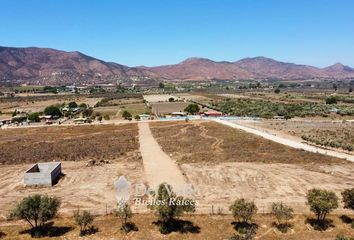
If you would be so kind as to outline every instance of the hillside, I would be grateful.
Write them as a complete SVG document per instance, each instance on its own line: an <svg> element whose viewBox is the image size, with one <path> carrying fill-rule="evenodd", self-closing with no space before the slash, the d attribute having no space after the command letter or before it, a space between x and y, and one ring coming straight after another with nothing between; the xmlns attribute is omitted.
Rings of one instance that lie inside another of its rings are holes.
<svg viewBox="0 0 354 240"><path fill-rule="evenodd" d="M143 82L157 80L201 80L239 80L252 79L256 80L271 79L296 80L307 79L337 79L354 78L354 69L339 63L333 65L322 69L316 67L291 63L286 63L263 57L246 58L233 62L218 62L203 58L189 58L177 64L152 67L130 67L110 62L106 62L83 54L79 52L67 52L53 49L32 47L26 48L0 47L0 83L11 82L15 84L48 85L81 84L113 83L122 82L128 83L137 82Z"/></svg>

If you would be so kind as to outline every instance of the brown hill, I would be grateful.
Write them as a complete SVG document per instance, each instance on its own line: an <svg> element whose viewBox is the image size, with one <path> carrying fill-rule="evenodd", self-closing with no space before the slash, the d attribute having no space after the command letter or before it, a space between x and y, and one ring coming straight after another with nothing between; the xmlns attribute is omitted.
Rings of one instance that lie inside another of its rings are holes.
<svg viewBox="0 0 354 240"><path fill-rule="evenodd" d="M145 75L146 70L143 69L133 68L114 63L105 62L83 54L79 52L68 52L45 48L18 48L0 47L0 77L1 81L6 81L10 80L15 82L35 84L49 85L95 83L110 83L118 81L128 81L134 78L138 78Z"/></svg>
<svg viewBox="0 0 354 240"><path fill-rule="evenodd" d="M85 55L79 52L68 52L45 48L22 48L0 47L0 83L8 82L44 85L81 84L113 83L122 82L128 83L137 82L148 82L156 80L210 80L214 79L223 80L240 80L247 79L251 80L274 79L294 80L299 79L337 79L354 78L354 69L338 63L322 69L311 66L281 62L264 57L246 58L233 62L218 62L203 58L190 58L178 64L153 67L129 67L115 63L107 62Z"/></svg>

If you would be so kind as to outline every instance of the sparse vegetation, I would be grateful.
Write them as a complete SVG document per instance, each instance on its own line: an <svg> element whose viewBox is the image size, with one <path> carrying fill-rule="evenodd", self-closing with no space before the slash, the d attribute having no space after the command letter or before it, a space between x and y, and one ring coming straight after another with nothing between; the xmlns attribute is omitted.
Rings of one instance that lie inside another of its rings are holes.
<svg viewBox="0 0 354 240"><path fill-rule="evenodd" d="M148 206L152 211L153 209L158 217L158 221L159 229L162 234L167 234L173 231L177 231L181 227L179 221L176 220L176 218L186 213L195 211L195 201L191 199L187 199L181 196L177 196L173 191L172 187L165 183L160 184L158 190L154 203Z"/></svg>
<svg viewBox="0 0 354 240"><path fill-rule="evenodd" d="M95 232L95 229L93 225L92 225L94 218L94 217L90 212L85 210L81 212L79 211L81 210L78 210L74 212L74 218L75 222L80 228L80 236L85 236L83 235L91 234Z"/></svg>
<svg viewBox="0 0 354 240"><path fill-rule="evenodd" d="M275 217L277 221L276 225L278 229L282 232L287 232L289 227L290 227L289 220L291 220L293 217L293 212L294 212L292 208L281 202L279 203L273 203L272 206L272 210L271 212Z"/></svg>

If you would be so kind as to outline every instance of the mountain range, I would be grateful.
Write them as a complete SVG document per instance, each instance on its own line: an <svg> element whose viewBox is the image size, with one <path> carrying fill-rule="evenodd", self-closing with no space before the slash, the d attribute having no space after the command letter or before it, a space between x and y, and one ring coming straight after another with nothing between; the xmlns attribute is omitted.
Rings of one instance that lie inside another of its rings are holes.
<svg viewBox="0 0 354 240"><path fill-rule="evenodd" d="M79 52L67 52L53 49L32 47L26 48L0 47L0 84L10 82L14 84L49 85L80 84L119 83L141 83L155 81L224 80L261 80L268 79L291 80L324 79L341 79L354 78L354 69L348 66L338 63L325 68L319 68L311 66L277 61L269 58L263 57L246 58L233 62L222 61L218 62L203 58L189 58L182 62L177 64L152 67L129 67L116 63L103 61L86 55Z"/></svg>

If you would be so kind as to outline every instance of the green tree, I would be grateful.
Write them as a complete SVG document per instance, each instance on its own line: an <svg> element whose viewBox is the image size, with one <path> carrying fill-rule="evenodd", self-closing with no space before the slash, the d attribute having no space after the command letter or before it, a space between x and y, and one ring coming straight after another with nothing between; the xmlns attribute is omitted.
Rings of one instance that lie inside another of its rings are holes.
<svg viewBox="0 0 354 240"><path fill-rule="evenodd" d="M172 97L171 97L167 100L170 102L174 102L176 100Z"/></svg>
<svg viewBox="0 0 354 240"><path fill-rule="evenodd" d="M280 88L276 88L274 91L274 93L279 94L280 92Z"/></svg>
<svg viewBox="0 0 354 240"><path fill-rule="evenodd" d="M328 97L327 97L325 101L326 101L326 104L337 104L337 100L338 100L336 96L330 96Z"/></svg>
<svg viewBox="0 0 354 240"><path fill-rule="evenodd" d="M280 231L285 232L288 230L289 224L289 219L290 221L293 217L293 212L294 212L292 208L280 202L281 203L273 203L271 212L275 217L277 221L277 226Z"/></svg>
<svg viewBox="0 0 354 240"><path fill-rule="evenodd" d="M189 113L194 115L195 114L199 112L200 111L200 107L196 104L190 104L183 110Z"/></svg>
<svg viewBox="0 0 354 240"><path fill-rule="evenodd" d="M69 108L77 108L78 106L76 102L70 102L68 105Z"/></svg>
<svg viewBox="0 0 354 240"><path fill-rule="evenodd" d="M46 115L57 116L61 117L62 115L61 111L60 110L57 106L52 105L47 107L44 110L44 114Z"/></svg>
<svg viewBox="0 0 354 240"><path fill-rule="evenodd" d="M316 189L312 189L308 191L307 196L307 203L309 206L311 211L315 213L317 217L317 222L321 224L325 224L326 217L330 212L337 208L338 208L338 198L334 192L328 190Z"/></svg>
<svg viewBox="0 0 354 240"><path fill-rule="evenodd" d="M132 224L129 224L129 219L131 219L133 215L129 205L125 202L121 202L123 203L118 203L118 204L116 212L116 216L117 216L120 218L121 222L121 228L124 232L128 232L133 229L131 228Z"/></svg>
<svg viewBox="0 0 354 240"><path fill-rule="evenodd" d="M88 107L89 106L85 103L82 103L78 106L82 109L87 109Z"/></svg>
<svg viewBox="0 0 354 240"><path fill-rule="evenodd" d="M39 114L38 112L33 112L35 113L30 113L28 116L28 120L32 122L39 122L40 121Z"/></svg>
<svg viewBox="0 0 354 240"><path fill-rule="evenodd" d="M240 199L235 200L235 201L229 208L229 209L232 213L235 219L236 219L240 222L250 224L255 214L257 213L258 209L254 202L252 201L248 201L242 198Z"/></svg>
<svg viewBox="0 0 354 240"><path fill-rule="evenodd" d="M75 222L80 228L80 236L82 236L92 232L93 227L92 225L94 218L94 216L88 211L84 210L82 213L78 210L74 212L74 218Z"/></svg>
<svg viewBox="0 0 354 240"><path fill-rule="evenodd" d="M53 198L37 194L35 195L29 196L22 199L10 213L10 219L21 219L27 221L31 225L32 229L37 229L42 227L48 221L54 218L60 206L60 202L57 198L53 197Z"/></svg>
<svg viewBox="0 0 354 240"><path fill-rule="evenodd" d="M160 232L164 234L170 233L174 229L176 228L176 222L175 218L180 216L187 212L195 212L195 201L191 199L185 198L182 196L177 196L170 185L165 183L159 185L157 194L154 199L153 204L147 206L151 209L155 211L158 217L160 225Z"/></svg>
<svg viewBox="0 0 354 240"><path fill-rule="evenodd" d="M160 84L159 82L159 88L161 89L165 88L165 84L161 82Z"/></svg>
<svg viewBox="0 0 354 240"><path fill-rule="evenodd" d="M141 119L139 115L135 115L134 119L138 121L139 120Z"/></svg>
<svg viewBox="0 0 354 240"><path fill-rule="evenodd" d="M345 190L341 193L344 205L344 208L346 208L350 209L354 211L354 188L350 189L347 189Z"/></svg>
<svg viewBox="0 0 354 240"><path fill-rule="evenodd" d="M122 114L122 117L127 120L131 118L132 117L131 113L126 110L124 110Z"/></svg>

